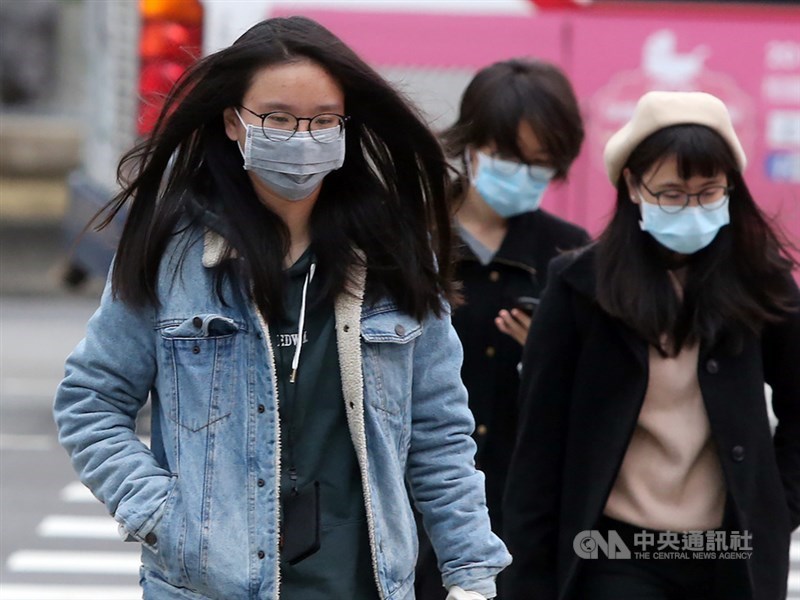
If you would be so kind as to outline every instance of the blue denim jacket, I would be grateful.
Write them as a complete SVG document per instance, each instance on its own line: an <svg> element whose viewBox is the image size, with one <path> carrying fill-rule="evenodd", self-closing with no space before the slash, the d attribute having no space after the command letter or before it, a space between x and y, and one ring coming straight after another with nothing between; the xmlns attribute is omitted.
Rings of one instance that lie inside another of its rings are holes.
<svg viewBox="0 0 800 600"><path fill-rule="evenodd" d="M175 241L163 259L159 277L160 306L138 309L113 298L108 287L82 341L67 360L65 378L58 389L54 410L60 438L82 480L105 505L128 535L141 542L145 598L277 599L279 595L279 532L280 436L276 380L267 326L250 300L231 284L224 287L225 304L215 294L211 267L219 261L225 240L196 230ZM350 288L335 301L337 343L348 423L362 476L374 573L381 599L413 600L413 575L417 552L416 530L406 488L406 478L439 557L445 586L457 585L492 597L495 592L494 578L511 560L502 542L491 532L485 501L483 475L474 468L473 422L460 376L462 349L448 318L427 317L422 323L401 312L388 300L368 305L363 302L365 271L359 268L352 274ZM134 432L135 417L149 397L153 406L151 448L141 443Z"/></svg>

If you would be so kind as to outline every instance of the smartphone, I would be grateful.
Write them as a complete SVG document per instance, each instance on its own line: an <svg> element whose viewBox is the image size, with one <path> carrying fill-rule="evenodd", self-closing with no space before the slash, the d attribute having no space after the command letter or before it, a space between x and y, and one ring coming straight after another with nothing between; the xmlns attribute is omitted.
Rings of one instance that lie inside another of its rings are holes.
<svg viewBox="0 0 800 600"><path fill-rule="evenodd" d="M512 307L517 309L525 313L530 317L532 317L539 303L539 299L531 296L520 296L514 300Z"/></svg>

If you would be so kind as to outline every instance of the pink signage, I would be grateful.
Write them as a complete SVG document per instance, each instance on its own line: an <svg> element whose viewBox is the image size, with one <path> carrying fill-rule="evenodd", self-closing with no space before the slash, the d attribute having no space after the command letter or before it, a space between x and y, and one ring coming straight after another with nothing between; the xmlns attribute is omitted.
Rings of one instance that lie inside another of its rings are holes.
<svg viewBox="0 0 800 600"><path fill-rule="evenodd" d="M757 201L768 215L774 216L796 244L800 244L800 36L800 8L747 5L598 2L586 9L544 11L534 15L394 13L343 10L289 10L278 7L274 15L300 13L320 21L351 45L366 60L377 67L475 70L492 62L516 56L533 56L559 64L571 78L586 118L587 140L567 184L553 187L543 202L547 209L599 233L613 208L614 190L602 169L602 148L609 135L628 119L638 98L648 90L703 90L721 97L729 107L749 160L745 176Z"/></svg>
<svg viewBox="0 0 800 600"><path fill-rule="evenodd" d="M638 98L648 90L703 90L718 96L726 102L748 157L745 176L756 200L768 215L778 217L781 224L796 240L800 240L800 37L800 11L785 11L783 19L757 18L757 12L744 19L735 14L730 19L718 8L716 12L682 14L670 11L654 11L634 17L577 15L571 18L573 49L570 73L584 109L588 126L587 142L577 167L567 215L597 231L605 222L614 200L613 190L603 171L602 149L608 137L628 119Z"/></svg>
<svg viewBox="0 0 800 600"><path fill-rule="evenodd" d="M535 56L560 64L564 58L561 29L565 25L560 15L522 16L517 15L412 13L406 12L391 13L342 10L291 10L279 5L270 13L274 16L284 16L300 13L321 23L350 45L364 59L376 66L392 66L434 68L464 68L477 69L497 61L517 56Z"/></svg>

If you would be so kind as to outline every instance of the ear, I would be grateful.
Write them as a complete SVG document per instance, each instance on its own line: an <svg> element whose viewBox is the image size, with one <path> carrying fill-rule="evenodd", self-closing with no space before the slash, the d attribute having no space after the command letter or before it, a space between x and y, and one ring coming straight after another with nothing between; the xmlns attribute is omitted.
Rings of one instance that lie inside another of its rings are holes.
<svg viewBox="0 0 800 600"><path fill-rule="evenodd" d="M228 138L233 141L239 141L243 131L243 128L239 119L235 111L231 106L223 111L223 116L225 131Z"/></svg>
<svg viewBox="0 0 800 600"><path fill-rule="evenodd" d="M631 201L635 204L640 204L640 199L637 193L637 186L634 178L628 168L623 169L623 176L625 180L629 197Z"/></svg>

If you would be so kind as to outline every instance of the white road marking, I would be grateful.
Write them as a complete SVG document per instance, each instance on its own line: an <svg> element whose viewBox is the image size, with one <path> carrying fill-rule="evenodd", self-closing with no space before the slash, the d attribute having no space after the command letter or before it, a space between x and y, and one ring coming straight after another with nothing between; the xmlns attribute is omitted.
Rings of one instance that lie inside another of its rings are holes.
<svg viewBox="0 0 800 600"><path fill-rule="evenodd" d="M48 515L39 525L36 531L41 537L109 539L118 540L117 524L111 516L91 517L60 515Z"/></svg>
<svg viewBox="0 0 800 600"><path fill-rule="evenodd" d="M137 586L71 586L60 584L48 585L0 584L0 600L142 600L142 590Z"/></svg>
<svg viewBox="0 0 800 600"><path fill-rule="evenodd" d="M97 503L98 501L87 487L79 481L74 481L61 490L60 497L62 501L73 503Z"/></svg>
<svg viewBox="0 0 800 600"><path fill-rule="evenodd" d="M140 557L138 553L130 552L89 552L67 551L39 551L23 550L12 553L7 560L7 570L15 572L82 573L107 574L138 574L140 565Z"/></svg>

